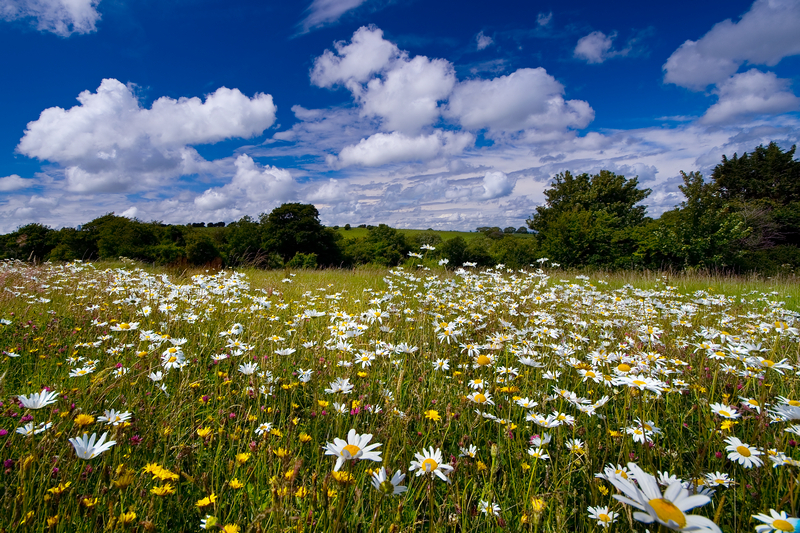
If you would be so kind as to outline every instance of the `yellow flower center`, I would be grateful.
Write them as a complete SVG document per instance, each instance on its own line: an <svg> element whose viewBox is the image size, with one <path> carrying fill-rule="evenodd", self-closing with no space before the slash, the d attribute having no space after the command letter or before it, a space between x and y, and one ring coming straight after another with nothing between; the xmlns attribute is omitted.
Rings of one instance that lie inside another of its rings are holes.
<svg viewBox="0 0 800 533"><path fill-rule="evenodd" d="M623 372L627 372L631 370L631 367L628 365L624 363L622 363L616 368L620 371Z"/></svg>
<svg viewBox="0 0 800 533"><path fill-rule="evenodd" d="M748 447L742 446L738 446L737 445L736 450L741 456L745 457L749 457L751 456L751 452Z"/></svg>
<svg viewBox="0 0 800 533"><path fill-rule="evenodd" d="M600 521L604 522L605 523L610 522L611 518L606 514L605 513L601 513L598 517Z"/></svg>
<svg viewBox="0 0 800 533"><path fill-rule="evenodd" d="M731 415L728 411L722 410L720 410L720 414L726 417L730 417Z"/></svg>
<svg viewBox="0 0 800 533"><path fill-rule="evenodd" d="M672 521L682 528L686 527L686 519L682 511L678 508L670 501L662 498L653 499L648 502L653 509L660 520L665 523Z"/></svg>
<svg viewBox="0 0 800 533"><path fill-rule="evenodd" d="M434 459L430 458L423 460L422 465L421 465L423 470L427 472L431 472L437 469L438 468L438 464Z"/></svg>
<svg viewBox="0 0 800 533"><path fill-rule="evenodd" d="M120 323L119 326L120 329L126 329L124 330L130 329L130 325L127 323Z"/></svg>
<svg viewBox="0 0 800 533"><path fill-rule="evenodd" d="M596 374L592 371L586 371L586 376L592 378L596 377Z"/></svg>
<svg viewBox="0 0 800 533"><path fill-rule="evenodd" d="M486 396L481 393L479 393L474 396L474 401L477 403L484 403L486 400Z"/></svg>
<svg viewBox="0 0 800 533"><path fill-rule="evenodd" d="M765 359L761 362L766 366L771 367L775 364L772 360L766 359Z"/></svg>
<svg viewBox="0 0 800 533"><path fill-rule="evenodd" d="M352 457L356 457L357 454L361 451L359 447L355 445L349 444L345 446L344 445L343 451L347 451L350 455Z"/></svg>
<svg viewBox="0 0 800 533"><path fill-rule="evenodd" d="M491 359L487 356L485 355L481 355L477 358L476 362L479 366L483 366L487 365L491 363Z"/></svg>
<svg viewBox="0 0 800 533"><path fill-rule="evenodd" d="M781 531L790 532L794 531L794 528L787 520L778 519L773 521L771 525L773 529Z"/></svg>
<svg viewBox="0 0 800 533"><path fill-rule="evenodd" d="M800 401L791 400L787 403L791 406L800 406Z"/></svg>
<svg viewBox="0 0 800 533"><path fill-rule="evenodd" d="M646 382L641 380L633 380L633 383L638 386L641 386L646 385Z"/></svg>

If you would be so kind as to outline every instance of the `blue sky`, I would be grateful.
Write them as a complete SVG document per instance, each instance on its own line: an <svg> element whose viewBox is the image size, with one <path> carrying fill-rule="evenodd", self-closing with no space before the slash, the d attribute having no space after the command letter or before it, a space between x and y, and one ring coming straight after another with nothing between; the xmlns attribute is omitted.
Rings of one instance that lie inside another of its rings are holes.
<svg viewBox="0 0 800 533"><path fill-rule="evenodd" d="M659 2L474 2L434 0L308 0L301 2L190 0L0 0L0 49L4 50L4 83L0 85L0 232L34 221L56 227L77 225L107 213L171 223L230 221L268 211L286 201L315 203L325 224L387 223L399 227L471 230L482 225L520 226L540 202L551 178L560 171L591 172L607 169L638 179L653 191L646 202L653 217L679 203L680 170L709 172L724 154L741 153L773 140L788 149L800 136L800 2L789 0Z"/></svg>

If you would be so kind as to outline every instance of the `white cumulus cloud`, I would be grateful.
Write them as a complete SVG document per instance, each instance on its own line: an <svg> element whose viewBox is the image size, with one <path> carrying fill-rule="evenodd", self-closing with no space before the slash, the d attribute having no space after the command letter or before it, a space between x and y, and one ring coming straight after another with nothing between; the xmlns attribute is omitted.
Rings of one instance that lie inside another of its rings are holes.
<svg viewBox="0 0 800 533"><path fill-rule="evenodd" d="M417 134L422 128L435 122L440 113L439 102L447 98L456 82L455 71L451 63L443 59L430 59L425 56L410 58L407 53L399 51L395 45L383 39L381 29L364 27L355 32L351 44L335 43L336 55L329 50L316 59L311 75L311 82L324 88L339 84L348 88L359 105L362 116L379 118L384 131L399 131L409 135Z"/></svg>
<svg viewBox="0 0 800 533"><path fill-rule="evenodd" d="M354 165L372 167L392 163L411 161L427 161L443 155L456 155L474 143L474 136L469 133L457 133L446 131L437 130L428 135L408 136L400 132L384 133L378 133L362 140L357 144L347 146L339 153L338 157L330 156L328 161L330 165L336 168L341 168Z"/></svg>
<svg viewBox="0 0 800 533"><path fill-rule="evenodd" d="M250 99L237 89L220 88L202 101L196 97L175 99L164 97L157 99L149 109L143 108L130 87L114 79L104 79L95 93L84 91L78 97L79 105L66 110L59 107L45 109L37 120L29 123L16 150L27 156L58 163L64 167L68 188L78 192L115 192L158 184L162 180L202 171L207 162L189 145L211 143L234 137L248 138L260 134L274 123L276 108L270 95L259 93Z"/></svg>
<svg viewBox="0 0 800 533"><path fill-rule="evenodd" d="M540 67L534 69L524 68L507 75L485 80L477 79L459 83L449 100L445 114L449 118L456 120L464 127L470 129L488 128L500 132L511 132L529 129L546 131L585 127L594 117L594 112L587 102L579 100L563 100L564 86Z"/></svg>
<svg viewBox="0 0 800 533"><path fill-rule="evenodd" d="M714 92L720 96L718 102L711 106L700 120L704 123L727 123L745 116L782 113L794 111L800 108L800 99L791 92L789 79L780 79L772 72L762 72L754 68L748 71L734 75L728 80L720 84Z"/></svg>
<svg viewBox="0 0 800 533"><path fill-rule="evenodd" d="M36 26L38 30L53 33L63 37L68 37L73 33L84 34L96 31L96 23L102 18L96 8L101 0L0 0L0 18L8 20L31 18L36 19Z"/></svg>
<svg viewBox="0 0 800 533"><path fill-rule="evenodd" d="M202 211L214 211L226 208L235 208L247 212L247 205L272 206L294 199L297 188L297 184L288 170L270 166L260 167L249 155L243 154L238 156L235 162L236 171L230 183L220 187L208 189L194 200L195 205Z"/></svg>
<svg viewBox="0 0 800 533"><path fill-rule="evenodd" d="M0 178L0 192L10 192L30 187L35 184L33 180L21 178L19 175L13 174L12 175Z"/></svg>
<svg viewBox="0 0 800 533"><path fill-rule="evenodd" d="M694 90L704 90L708 85L721 83L734 74L742 64L774 66L784 57L800 54L800 3L796 0L756 0L746 14L737 22L728 19L717 24L698 41L687 40L669 57L663 68L665 72L664 81Z"/></svg>

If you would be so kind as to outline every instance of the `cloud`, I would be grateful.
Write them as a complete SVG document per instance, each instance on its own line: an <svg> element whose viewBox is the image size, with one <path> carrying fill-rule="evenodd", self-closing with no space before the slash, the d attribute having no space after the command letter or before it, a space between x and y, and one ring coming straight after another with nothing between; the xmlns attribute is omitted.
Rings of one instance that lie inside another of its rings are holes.
<svg viewBox="0 0 800 533"><path fill-rule="evenodd" d="M494 43L493 39L491 37L484 35L482 30L476 37L477 50L479 51L484 49Z"/></svg>
<svg viewBox="0 0 800 533"><path fill-rule="evenodd" d="M468 146L473 144L475 139L471 133L456 133L437 130L433 134L415 136L411 137L399 132L385 133L378 133L360 141L358 144L346 146L337 156L329 156L329 164L335 168L341 168L355 165L369 167L379 166L391 163L410 161L428 161L442 155L456 155L464 150Z"/></svg>
<svg viewBox="0 0 800 533"><path fill-rule="evenodd" d="M306 18L300 21L301 33L306 33L313 29L332 24L339 20L346 12L356 8L367 0L314 0L307 10Z"/></svg>
<svg viewBox="0 0 800 533"><path fill-rule="evenodd" d="M505 173L497 171L495 172L488 172L484 175L482 186L484 191L482 197L485 200L494 199L510 195L512 192L516 183L514 179L509 178Z"/></svg>
<svg viewBox="0 0 800 533"><path fill-rule="evenodd" d="M39 31L50 32L63 37L69 37L72 33L85 34L96 31L96 23L102 18L96 8L101 0L0 0L0 18L9 21L19 19L32 18L36 19L36 26Z"/></svg>
<svg viewBox="0 0 800 533"><path fill-rule="evenodd" d="M584 60L591 64L597 64L602 63L607 59L615 54L611 49L612 48L613 40L616 36L615 32L607 36L603 32L595 31L579 39L573 53L574 57Z"/></svg>
<svg viewBox="0 0 800 533"><path fill-rule="evenodd" d="M329 87L340 84L348 88L359 105L362 116L379 118L384 131L399 131L412 136L436 120L440 112L438 103L449 95L456 82L455 72L451 63L443 59L430 59L425 56L417 56L410 59L407 53L399 51L395 45L383 39L381 29L363 27L356 31L349 46L339 42L335 43L336 54L328 50L315 60L311 75L311 82L322 87Z"/></svg>
<svg viewBox="0 0 800 533"><path fill-rule="evenodd" d="M774 66L784 57L800 54L800 3L795 0L756 0L738 22L728 19L717 24L698 41L687 40L671 55L663 66L665 72L664 81L693 90L704 90L708 85L721 83L734 74L742 64Z"/></svg>
<svg viewBox="0 0 800 533"><path fill-rule="evenodd" d="M77 97L80 104L67 110L57 107L45 109L37 120L29 123L17 149L23 155L62 164L68 188L77 192L117 192L160 185L162 180L209 170L212 166L188 145L212 143L235 137L252 137L261 133L274 123L276 108L270 95L259 93L250 99L237 89L220 88L206 97L204 102L195 97L175 100L167 97L158 98L149 109L142 108L131 87L113 79L104 79L95 93L84 91Z"/></svg>
<svg viewBox="0 0 800 533"><path fill-rule="evenodd" d="M19 175L13 174L12 175L0 178L0 192L10 192L30 187L36 184L33 180L21 178Z"/></svg>
<svg viewBox="0 0 800 533"><path fill-rule="evenodd" d="M584 128L594 117L594 112L587 102L579 100L563 100L564 86L540 67L520 69L508 75L485 80L476 79L462 82L455 88L444 113L446 117L456 120L465 128L477 130L487 128L495 132L512 132L529 129L541 131L562 130L568 128Z"/></svg>
<svg viewBox="0 0 800 533"><path fill-rule="evenodd" d="M537 24L540 26L547 26L550 22L552 19L553 15L552 10L551 12L545 13L539 13L537 16Z"/></svg>
<svg viewBox="0 0 800 533"><path fill-rule="evenodd" d="M790 80L786 79L780 79L772 72L762 72L754 68L746 72L737 74L718 86L713 92L719 95L719 100L708 109L700 121L707 124L729 123L744 116L767 114L778 114L797 110L800 106L800 99L789 90Z"/></svg>
<svg viewBox="0 0 800 533"><path fill-rule="evenodd" d="M253 159L245 154L241 154L235 161L236 172L230 183L220 187L208 189L194 199L194 203L201 211L215 211L225 208L235 207L247 212L247 205L257 204L259 206L276 206L284 202L294 199L296 195L297 184L288 170L270 166L264 167L258 166Z"/></svg>
<svg viewBox="0 0 800 533"><path fill-rule="evenodd" d="M340 41L334 43L335 52L327 50L315 60L311 73L311 82L320 87L329 88L338 84L347 84L348 88L353 87L355 91L356 85L365 82L399 56L400 52L396 45L384 39L382 30L371 26L358 29L353 35L350 44Z"/></svg>

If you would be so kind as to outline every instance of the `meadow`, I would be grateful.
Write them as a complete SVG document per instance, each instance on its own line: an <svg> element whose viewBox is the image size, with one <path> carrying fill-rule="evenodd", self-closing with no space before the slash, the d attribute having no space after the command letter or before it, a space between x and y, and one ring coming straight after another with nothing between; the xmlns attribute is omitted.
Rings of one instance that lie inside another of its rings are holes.
<svg viewBox="0 0 800 533"><path fill-rule="evenodd" d="M723 276L596 273L590 276L564 273L541 261L539 269L412 268L300 271L175 271L130 263L69 263L32 266L16 261L0 262L0 462L0 531L299 531L345 532L456 531L752 531L795 531L798 526L800 411L797 303L800 293L795 279L727 278Z"/></svg>

